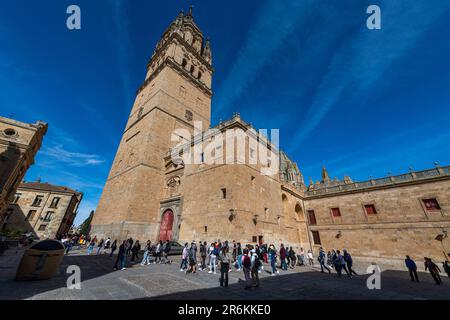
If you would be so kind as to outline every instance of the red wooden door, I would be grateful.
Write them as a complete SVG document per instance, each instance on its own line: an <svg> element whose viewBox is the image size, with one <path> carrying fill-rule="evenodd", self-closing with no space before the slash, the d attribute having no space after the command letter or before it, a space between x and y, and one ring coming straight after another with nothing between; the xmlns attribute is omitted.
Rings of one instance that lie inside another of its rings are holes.
<svg viewBox="0 0 450 320"><path fill-rule="evenodd" d="M170 240L172 240L172 232L174 216L172 210L171 211L170 209L165 211L162 217L160 227L160 232L159 239L163 241Z"/></svg>

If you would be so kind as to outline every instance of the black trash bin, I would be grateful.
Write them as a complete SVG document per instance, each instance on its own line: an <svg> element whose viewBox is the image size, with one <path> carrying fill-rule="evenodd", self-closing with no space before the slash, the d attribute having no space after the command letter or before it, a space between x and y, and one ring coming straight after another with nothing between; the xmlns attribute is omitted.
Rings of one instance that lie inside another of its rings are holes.
<svg viewBox="0 0 450 320"><path fill-rule="evenodd" d="M59 266L63 260L65 248L60 241L47 239L39 242L33 245L28 249L25 252L22 258L16 273L16 281L37 280L42 280L49 279L57 273Z"/></svg>

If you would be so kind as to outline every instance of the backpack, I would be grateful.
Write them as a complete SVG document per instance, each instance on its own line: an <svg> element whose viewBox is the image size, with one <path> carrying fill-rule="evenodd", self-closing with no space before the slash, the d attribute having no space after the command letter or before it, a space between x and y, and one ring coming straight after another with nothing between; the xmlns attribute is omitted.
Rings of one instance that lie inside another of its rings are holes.
<svg viewBox="0 0 450 320"><path fill-rule="evenodd" d="M251 260L249 256L247 255L245 255L243 261L243 266L246 268L250 268L251 266Z"/></svg>
<svg viewBox="0 0 450 320"><path fill-rule="evenodd" d="M255 256L254 267L257 271L262 265L261 261L258 256Z"/></svg>
<svg viewBox="0 0 450 320"><path fill-rule="evenodd" d="M214 247L212 254L216 256L219 254L219 250L218 247Z"/></svg>

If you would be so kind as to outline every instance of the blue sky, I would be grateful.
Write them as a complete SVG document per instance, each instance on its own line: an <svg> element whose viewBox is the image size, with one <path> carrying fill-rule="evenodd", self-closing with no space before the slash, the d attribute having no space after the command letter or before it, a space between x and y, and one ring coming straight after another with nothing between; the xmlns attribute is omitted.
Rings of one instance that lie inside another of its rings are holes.
<svg viewBox="0 0 450 320"><path fill-rule="evenodd" d="M307 182L309 178L319 179L321 168L324 164L332 177L347 175L359 180L406 172L410 166L418 170L433 167L436 160L442 165L450 164L450 40L449 3L428 0L402 1L382 0L360 1L296 0L218 1L72 0L12 1L0 0L0 115L27 122L43 120L49 123L49 130L34 165L27 173L26 180L42 180L79 189L85 194L76 223L81 223L91 209L95 209L127 119L137 89L145 77L145 67L161 34L181 9L194 4L194 16L205 35L211 37L214 63L212 119L214 124L236 112L257 128L280 128L280 145L298 164ZM66 8L71 4L80 5L82 13L82 31L69 31L66 27ZM382 13L382 30L367 30L366 25L366 8L372 4L380 5Z"/></svg>

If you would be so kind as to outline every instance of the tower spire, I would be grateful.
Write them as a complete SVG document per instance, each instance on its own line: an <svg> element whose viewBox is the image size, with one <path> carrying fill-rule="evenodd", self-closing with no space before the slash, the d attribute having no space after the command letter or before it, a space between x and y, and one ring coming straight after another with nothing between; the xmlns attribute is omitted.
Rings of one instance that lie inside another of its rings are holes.
<svg viewBox="0 0 450 320"><path fill-rule="evenodd" d="M322 183L325 183L330 181L330 178L326 168L325 167L324 165L322 168Z"/></svg>

